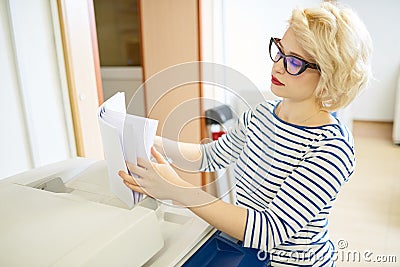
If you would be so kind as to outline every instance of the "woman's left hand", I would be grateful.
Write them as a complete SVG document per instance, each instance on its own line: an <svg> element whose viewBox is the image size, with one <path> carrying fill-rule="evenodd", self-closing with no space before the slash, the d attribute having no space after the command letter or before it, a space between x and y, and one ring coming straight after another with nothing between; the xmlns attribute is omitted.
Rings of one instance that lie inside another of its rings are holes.
<svg viewBox="0 0 400 267"><path fill-rule="evenodd" d="M152 146L151 152L157 163L152 162L138 157L138 165L134 165L130 163L127 163L129 171L139 177L137 178L132 176L121 170L117 173L124 181L125 185L137 192L143 193L156 199L161 200L168 199L173 200L177 200L176 198L179 194L178 192L188 187L194 187L191 184L181 179L175 171L157 150Z"/></svg>

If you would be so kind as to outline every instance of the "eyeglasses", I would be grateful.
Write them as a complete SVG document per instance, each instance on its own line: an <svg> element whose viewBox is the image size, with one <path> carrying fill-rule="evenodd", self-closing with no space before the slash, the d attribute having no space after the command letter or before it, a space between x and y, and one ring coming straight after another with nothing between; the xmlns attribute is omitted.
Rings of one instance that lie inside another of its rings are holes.
<svg viewBox="0 0 400 267"><path fill-rule="evenodd" d="M273 62L278 62L282 57L284 64L284 68L288 74L295 76L299 75L304 72L307 68L315 69L319 71L320 71L320 69L318 65L313 63L308 62L305 60L293 55L288 56L283 53L278 44L279 43L281 39L272 37L270 40L269 47L270 58L271 58Z"/></svg>

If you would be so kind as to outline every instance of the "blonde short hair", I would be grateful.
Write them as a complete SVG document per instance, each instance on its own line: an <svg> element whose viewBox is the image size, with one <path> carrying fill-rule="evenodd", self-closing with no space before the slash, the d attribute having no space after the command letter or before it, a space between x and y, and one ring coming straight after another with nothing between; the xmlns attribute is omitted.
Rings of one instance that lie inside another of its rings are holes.
<svg viewBox="0 0 400 267"><path fill-rule="evenodd" d="M315 96L325 110L332 111L345 107L353 100L361 89L366 86L371 76L370 58L372 51L372 44L370 36L364 24L354 12L348 8L342 8L327 2L323 2L318 8L295 9L289 21L289 27L293 29L300 45L304 48L310 58L314 60L319 66L321 70L321 76L315 92Z"/></svg>

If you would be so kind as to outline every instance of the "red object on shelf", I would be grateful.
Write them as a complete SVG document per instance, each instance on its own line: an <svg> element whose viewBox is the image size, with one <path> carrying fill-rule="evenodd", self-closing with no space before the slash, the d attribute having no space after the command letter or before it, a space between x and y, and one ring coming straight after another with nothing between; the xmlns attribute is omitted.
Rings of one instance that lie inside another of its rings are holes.
<svg viewBox="0 0 400 267"><path fill-rule="evenodd" d="M216 140L227 132L223 131L219 131L217 132L212 132L212 140Z"/></svg>

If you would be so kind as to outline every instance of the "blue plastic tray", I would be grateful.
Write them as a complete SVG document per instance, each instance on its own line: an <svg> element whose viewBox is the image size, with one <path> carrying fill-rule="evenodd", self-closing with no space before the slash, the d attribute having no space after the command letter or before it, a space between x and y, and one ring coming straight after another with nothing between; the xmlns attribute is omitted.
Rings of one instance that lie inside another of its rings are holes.
<svg viewBox="0 0 400 267"><path fill-rule="evenodd" d="M225 234L219 231L217 231L213 236L209 238L203 246L198 250L196 252L183 266L188 267L198 267L202 266L207 267L219 267L223 266L236 267L247 267L270 266L269 261L269 256L265 259L259 259L257 256L259 250L249 248L245 248L240 245L240 242L236 242L231 238ZM260 255L264 257L264 254Z"/></svg>

